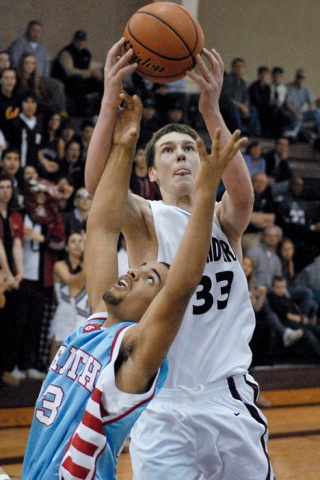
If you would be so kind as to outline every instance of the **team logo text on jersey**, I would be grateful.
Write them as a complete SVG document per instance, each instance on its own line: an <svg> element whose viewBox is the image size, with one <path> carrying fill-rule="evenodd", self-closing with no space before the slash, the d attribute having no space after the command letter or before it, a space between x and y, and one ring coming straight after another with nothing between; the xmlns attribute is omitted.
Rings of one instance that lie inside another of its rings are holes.
<svg viewBox="0 0 320 480"><path fill-rule="evenodd" d="M102 367L101 363L83 350L72 347L69 352L68 356L63 363L59 361L64 350L65 352L66 346L62 345L56 355L49 369L61 375L63 374L72 381L76 381L90 392L92 392L97 379L97 377Z"/></svg>
<svg viewBox="0 0 320 480"><path fill-rule="evenodd" d="M231 247L228 243L223 240L220 240L212 236L211 240L210 247L207 259L207 263L209 263L215 261L219 261L222 257L225 262L233 262L237 260L237 258Z"/></svg>

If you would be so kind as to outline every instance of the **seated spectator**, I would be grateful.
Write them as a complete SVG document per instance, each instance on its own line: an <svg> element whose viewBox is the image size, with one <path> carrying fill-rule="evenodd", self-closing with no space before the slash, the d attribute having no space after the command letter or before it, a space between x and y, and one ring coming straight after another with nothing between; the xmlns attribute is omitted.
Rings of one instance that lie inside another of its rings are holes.
<svg viewBox="0 0 320 480"><path fill-rule="evenodd" d="M133 193L138 195L146 199L153 200L160 200L161 196L160 192L156 183L150 181L149 176L149 169L146 161L145 148L137 146L133 163L131 176L130 181L130 188Z"/></svg>
<svg viewBox="0 0 320 480"><path fill-rule="evenodd" d="M143 106L141 122L140 126L139 145L146 145L152 137L153 133L157 131L161 126L161 122L156 110L155 103L153 96L148 96L142 99Z"/></svg>
<svg viewBox="0 0 320 480"><path fill-rule="evenodd" d="M303 332L300 330L294 330L284 325L270 307L267 297L266 298L267 291L266 287L262 285L255 286L255 264L252 257L245 255L242 261L242 267L248 283L248 288L251 301L256 317L256 327L250 345L253 355L253 365L263 365L267 363L272 355L272 335L280 336L284 347L289 347L302 337Z"/></svg>
<svg viewBox="0 0 320 480"><path fill-rule="evenodd" d="M103 89L103 74L102 65L93 60L91 52L87 47L87 33L83 30L78 30L74 32L71 43L62 48L54 61L51 75L60 80L65 84L66 92L67 96L72 99L71 114L76 114L85 116L97 114L99 110L97 107L95 111L90 111L90 104L89 95L96 94L97 98L96 106L100 105Z"/></svg>
<svg viewBox="0 0 320 480"><path fill-rule="evenodd" d="M79 233L85 237L86 231L86 226L89 213L92 203L92 197L84 187L82 187L76 191L74 202L74 209L68 212L62 213L62 217L66 236L69 237L71 233L75 232Z"/></svg>
<svg viewBox="0 0 320 480"><path fill-rule="evenodd" d="M17 82L16 71L11 68L4 68L0 73L0 127L6 138L6 128L9 121L17 117L20 111L19 105L20 99L17 92L16 87Z"/></svg>
<svg viewBox="0 0 320 480"><path fill-rule="evenodd" d="M287 87L284 83L284 68L277 66L272 69L271 76L272 80L270 86L271 90L270 97L270 128L271 136L276 137L282 136L286 130L294 128L294 115L288 108L286 104L287 91Z"/></svg>
<svg viewBox="0 0 320 480"><path fill-rule="evenodd" d="M263 173L256 173L251 177L254 194L254 203L250 221L242 237L242 248L245 253L249 248L257 245L260 241L261 234L266 227L273 226L275 223L275 207L270 187L268 183L268 177Z"/></svg>
<svg viewBox="0 0 320 480"><path fill-rule="evenodd" d="M266 169L266 164L264 159L262 155L262 144L256 140L249 143L243 156L248 168L249 172L251 176L257 173L265 173Z"/></svg>
<svg viewBox="0 0 320 480"><path fill-rule="evenodd" d="M51 362L63 341L73 330L81 326L87 319L90 313L85 281L86 277L83 259L84 251L84 239L82 235L77 233L73 233L68 237L65 249L65 258L55 263L53 269L54 288L57 302L57 306L51 324L50 332L51 344Z"/></svg>
<svg viewBox="0 0 320 480"><path fill-rule="evenodd" d="M278 316L284 325L295 330L299 329L303 331L303 335L299 343L304 345L304 356L308 359L320 360L320 327L313 324L311 320L303 314L287 293L287 283L283 276L275 276L272 281L272 288L268 294L268 300L272 309Z"/></svg>
<svg viewBox="0 0 320 480"><path fill-rule="evenodd" d="M309 264L300 272L297 275L295 283L297 286L302 285L306 286L312 290L314 299L317 303L320 309L320 254Z"/></svg>
<svg viewBox="0 0 320 480"><path fill-rule="evenodd" d="M79 140L79 135L77 134L77 130L76 126L74 122L75 121L70 118L64 118L61 125L59 135L60 133L60 136L67 145L71 140L75 138Z"/></svg>
<svg viewBox="0 0 320 480"><path fill-rule="evenodd" d="M269 289L271 288L273 277L282 275L282 270L280 258L277 254L277 248L279 243L282 238L282 231L280 227L276 225L265 227L261 235L260 243L254 247L249 248L246 253L248 255L252 257L255 263L255 285L257 286L262 285Z"/></svg>
<svg viewBox="0 0 320 480"><path fill-rule="evenodd" d="M247 84L244 78L245 66L245 60L239 57L232 60L230 73L225 75L223 88L224 92L232 101L236 107L237 119L238 128L244 133L251 135L260 135L261 129L256 108L252 105L250 103Z"/></svg>
<svg viewBox="0 0 320 480"><path fill-rule="evenodd" d="M288 238L284 238L281 242L279 248L279 254L282 266L283 277L286 279L288 291L292 298L298 303L301 310L304 315L312 319L316 324L318 321L317 316L318 306L313 300L312 290L308 287L304 285L296 285L295 281L296 279L296 275L294 257L295 247L292 241Z"/></svg>
<svg viewBox="0 0 320 480"><path fill-rule="evenodd" d="M63 83L54 78L50 77L50 61L44 43L40 40L42 33L42 24L36 20L31 20L27 25L25 33L20 37L14 40L9 46L8 50L13 68L17 68L23 54L29 53L34 55L36 59L38 72L40 79L41 87L48 92L52 105L60 111L66 113L66 98Z"/></svg>
<svg viewBox="0 0 320 480"><path fill-rule="evenodd" d="M250 100L250 104L256 107L260 123L261 129L261 135L265 137L270 136L270 69L265 66L260 66L257 71L257 80L252 83L251 84L248 89Z"/></svg>
<svg viewBox="0 0 320 480"><path fill-rule="evenodd" d="M185 107L179 100L173 98L172 102L169 103L163 120L163 124L179 123L183 123L184 124L188 123L186 116Z"/></svg>
<svg viewBox="0 0 320 480"><path fill-rule="evenodd" d="M284 235L292 240L297 248L296 257L298 263L297 267L300 271L304 263L313 252L317 251L319 247L320 235L320 221L314 223L310 218L308 213L307 204L302 195L303 194L304 182L302 178L297 175L293 175L289 182L287 190L284 194L279 195L275 198L276 212L276 223L282 228Z"/></svg>
<svg viewBox="0 0 320 480"><path fill-rule="evenodd" d="M67 176L73 185L76 190L83 186L84 186L84 168L85 164L82 160L82 145L81 140L74 138L66 144L65 153L65 157L61 161L60 176Z"/></svg>
<svg viewBox="0 0 320 480"><path fill-rule="evenodd" d="M18 149L19 149L21 158L21 165L23 168L27 165L31 165L37 167L38 161L38 152L40 148L43 132L43 123L41 118L37 114L37 97L33 91L27 91L22 94L20 106L21 111L18 116L8 122L6 130L6 138L9 145Z"/></svg>
<svg viewBox="0 0 320 480"><path fill-rule="evenodd" d="M304 123L312 121L315 125L314 130L316 135L320 136L320 110L316 105L314 97L310 88L305 82L305 74L302 69L298 69L296 72L294 81L287 84L287 93L286 104L289 110L294 114L295 120L294 126L292 130L288 130L283 134L288 138L294 140L296 139Z"/></svg>
<svg viewBox="0 0 320 480"><path fill-rule="evenodd" d="M269 183L272 187L273 196L282 193L287 189L288 183L292 176L293 172L289 162L290 154L289 146L289 142L287 138L283 137L278 137L275 141L274 148L262 154L266 163L266 173L269 179Z"/></svg>

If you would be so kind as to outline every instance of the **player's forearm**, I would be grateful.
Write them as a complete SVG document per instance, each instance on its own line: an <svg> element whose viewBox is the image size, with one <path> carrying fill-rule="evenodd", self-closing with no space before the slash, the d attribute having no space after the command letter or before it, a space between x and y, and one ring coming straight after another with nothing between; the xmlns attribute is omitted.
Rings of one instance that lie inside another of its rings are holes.
<svg viewBox="0 0 320 480"><path fill-rule="evenodd" d="M216 194L217 185L210 193L198 192L196 198L193 210L188 224L179 246L179 248L170 268L167 282L167 286L170 291L179 298L184 298L188 301L201 279L209 250L212 230L212 224Z"/></svg>
<svg viewBox="0 0 320 480"><path fill-rule="evenodd" d="M127 201L128 189L135 147L135 143L128 145L118 145L113 147L109 158L97 188L95 194L89 217L90 225L95 224L95 228L103 229L109 232L120 232L124 222L125 214L125 208Z"/></svg>
<svg viewBox="0 0 320 480"><path fill-rule="evenodd" d="M103 99L98 119L89 145L86 162L85 171L85 184L88 191L93 196L96 190L96 189L105 167L112 147L113 132L117 115L117 108L116 104L110 104L107 100Z"/></svg>

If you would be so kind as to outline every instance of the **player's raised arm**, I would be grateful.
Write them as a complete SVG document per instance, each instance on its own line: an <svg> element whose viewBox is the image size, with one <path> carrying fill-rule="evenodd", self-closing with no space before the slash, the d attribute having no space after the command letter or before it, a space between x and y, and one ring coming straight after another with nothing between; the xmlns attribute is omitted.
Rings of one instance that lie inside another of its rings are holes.
<svg viewBox="0 0 320 480"><path fill-rule="evenodd" d="M124 43L124 38L122 38L110 49L107 55L104 71L104 91L99 116L90 142L86 164L85 173L85 182L87 190L93 195L95 191L110 153L112 146L113 133L118 115L118 110L121 100L119 96L122 90L122 81L124 77L134 71L137 65L128 63L132 57L134 51L130 50L122 56L122 50Z"/></svg>
<svg viewBox="0 0 320 480"><path fill-rule="evenodd" d="M125 100L124 105L119 113L116 126L113 133L114 139L118 139L117 144L113 146L111 153L95 193L87 224L87 231L85 249L85 260L87 279L87 288L91 312L105 311L105 305L102 299L103 293L118 280L118 269L117 246L119 235L124 222L125 208L132 163L136 144L139 134L142 107L140 99L136 96L132 97L122 94ZM121 135L117 135L118 127L121 131Z"/></svg>
<svg viewBox="0 0 320 480"><path fill-rule="evenodd" d="M123 365L118 373L117 381L118 387L130 392L130 384L133 392L138 384L143 389L146 385L146 379L150 379L162 363L177 333L189 301L201 278L209 250L212 228L213 216L215 205L216 193L223 171L245 141L245 139L239 140L239 131L235 132L225 148L220 149L221 130L217 129L213 142L212 152L208 157L201 138L194 142L194 148L198 148L201 159L201 164L196 180L196 198L189 222L176 255L168 272L166 284L154 299L138 324L126 333L123 343L123 348L127 350L129 360Z"/></svg>
<svg viewBox="0 0 320 480"><path fill-rule="evenodd" d="M224 229L234 248L238 251L239 238L245 229L249 221L252 210L253 200L253 191L250 176L240 149L225 170L222 177L226 190L218 212L219 219ZM199 55L197 57L197 64L199 68L200 74L198 74L194 71L189 72L188 76L196 82L200 88L199 110L205 121L209 133L212 139L216 128L221 127L221 146L226 145L231 136L222 116L219 107L219 99L223 83L224 65L220 55L213 48L211 51L203 49L203 56L205 60Z"/></svg>

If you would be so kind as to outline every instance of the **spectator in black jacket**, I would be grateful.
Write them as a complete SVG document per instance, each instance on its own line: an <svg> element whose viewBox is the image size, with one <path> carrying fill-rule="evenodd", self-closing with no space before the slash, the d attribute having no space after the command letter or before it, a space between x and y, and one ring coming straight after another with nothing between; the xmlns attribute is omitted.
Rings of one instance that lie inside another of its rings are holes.
<svg viewBox="0 0 320 480"><path fill-rule="evenodd" d="M61 49L54 61L51 76L60 80L65 84L66 94L72 99L73 103L72 107L75 113L82 115L86 115L89 105L89 100L88 95L91 94L97 95L100 101L103 93L103 76L102 65L94 61L91 53L87 46L87 33L83 30L77 30L74 34L71 43Z"/></svg>

